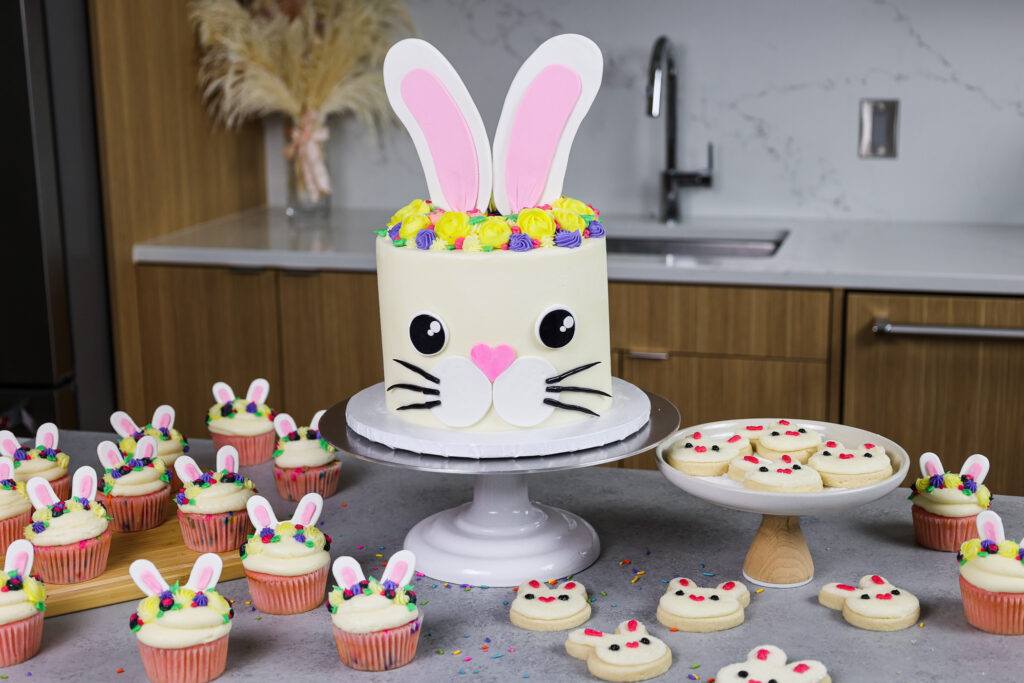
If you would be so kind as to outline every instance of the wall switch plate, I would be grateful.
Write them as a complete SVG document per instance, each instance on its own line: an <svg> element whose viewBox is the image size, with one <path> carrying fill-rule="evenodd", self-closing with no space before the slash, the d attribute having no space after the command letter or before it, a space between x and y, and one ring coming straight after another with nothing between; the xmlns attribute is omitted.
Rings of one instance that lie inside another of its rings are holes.
<svg viewBox="0 0 1024 683"><path fill-rule="evenodd" d="M896 135L898 108L899 104L898 100L862 99L860 103L860 129L859 156L863 158L895 158L897 154Z"/></svg>

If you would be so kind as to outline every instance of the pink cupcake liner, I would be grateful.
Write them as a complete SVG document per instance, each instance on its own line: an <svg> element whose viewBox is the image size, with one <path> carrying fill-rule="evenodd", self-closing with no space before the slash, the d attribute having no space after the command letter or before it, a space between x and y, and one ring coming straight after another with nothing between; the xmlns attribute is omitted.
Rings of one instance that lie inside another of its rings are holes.
<svg viewBox="0 0 1024 683"><path fill-rule="evenodd" d="M63 501L69 499L71 495L71 478L68 473L57 479L50 482L50 484L56 496Z"/></svg>
<svg viewBox="0 0 1024 683"><path fill-rule="evenodd" d="M305 575L295 576L280 576L245 570L253 605L260 611L272 614L297 614L312 610L320 606L324 600L329 564L320 569Z"/></svg>
<svg viewBox="0 0 1024 683"><path fill-rule="evenodd" d="M384 671L401 667L409 663L415 656L422 620L418 618L398 628L368 633L348 633L331 623L335 642L341 662L350 668L363 671Z"/></svg>
<svg viewBox="0 0 1024 683"><path fill-rule="evenodd" d="M25 661L33 657L40 651L44 617L44 612L40 611L30 617L0 626L0 668L8 667Z"/></svg>
<svg viewBox="0 0 1024 683"><path fill-rule="evenodd" d="M39 576L45 583L62 584L78 583L95 578L105 571L109 555L112 532L110 526L99 536L71 544L56 546L34 546L35 562L34 566Z"/></svg>
<svg viewBox="0 0 1024 683"><path fill-rule="evenodd" d="M198 552L225 552L237 550L245 542L252 527L246 510L212 514L185 513L179 508L177 513L185 547Z"/></svg>
<svg viewBox="0 0 1024 683"><path fill-rule="evenodd" d="M136 496L121 496L105 495L101 501L111 517L111 526L115 532L137 532L157 527L165 520L171 488L167 485L160 490L147 494Z"/></svg>
<svg viewBox="0 0 1024 683"><path fill-rule="evenodd" d="M215 679L222 675L226 667L228 648L228 634L211 642L183 648L157 648L138 642L139 653L148 679L153 683L205 683Z"/></svg>
<svg viewBox="0 0 1024 683"><path fill-rule="evenodd" d="M946 517L932 513L917 505L913 505L912 509L914 526L916 539L919 544L929 549L952 552L959 552L962 543L977 537L976 515L965 517Z"/></svg>
<svg viewBox="0 0 1024 683"><path fill-rule="evenodd" d="M314 467L284 468L274 467L274 479L280 496L284 499L290 501L299 501L306 493L318 493L325 499L336 494L339 485L342 462L336 461L323 466Z"/></svg>
<svg viewBox="0 0 1024 683"><path fill-rule="evenodd" d="M24 528L30 524L32 511L30 510L6 519L0 520L0 558L4 555L8 546L15 540L24 538Z"/></svg>
<svg viewBox="0 0 1024 683"><path fill-rule="evenodd" d="M272 429L267 433L251 436L231 436L210 432L214 444L215 450L219 450L222 446L229 445L233 446L237 449L241 466L254 466L268 461L272 458L277 438L276 432Z"/></svg>
<svg viewBox="0 0 1024 683"><path fill-rule="evenodd" d="M986 632L1003 635L1024 635L1024 593L1000 593L988 591L975 586L961 576L960 585L965 616L970 625Z"/></svg>

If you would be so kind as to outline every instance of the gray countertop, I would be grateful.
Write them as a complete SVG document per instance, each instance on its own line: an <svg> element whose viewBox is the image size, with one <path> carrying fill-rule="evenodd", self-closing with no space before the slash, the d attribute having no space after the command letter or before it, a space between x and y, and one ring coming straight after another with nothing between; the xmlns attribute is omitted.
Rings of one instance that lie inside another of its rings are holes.
<svg viewBox="0 0 1024 683"><path fill-rule="evenodd" d="M769 258L717 258L705 259L611 254L608 259L609 280L838 288L874 290L1024 295L1024 226L737 218L694 221L681 226L662 226L648 219L603 213L602 220L612 237L713 236L785 229L790 233L775 255ZM134 245L134 262L302 270L374 271L373 231L390 216L388 209L334 210L329 219L318 225L291 227L282 209L259 207Z"/></svg>
<svg viewBox="0 0 1024 683"><path fill-rule="evenodd" d="M530 475L532 498L577 512L595 526L604 546L599 562L576 576L596 599L589 627L611 631L622 619L637 618L671 647L675 663L660 680L684 680L691 672L704 682L726 664L743 660L750 648L767 643L782 647L792 659L820 659L836 682L1018 680L1010 652L1024 641L980 632L967 624L962 613L955 556L922 549L914 544L909 502L902 488L872 505L839 514L804 518L802 524L818 570L811 584L797 589L767 589L753 596L743 626L712 634L670 633L653 618L665 581L678 573L708 585L739 578L743 557L760 520L757 516L718 508L689 497L656 472L592 467L584 470ZM565 654L564 635L522 631L510 625L506 604L514 595L511 589L461 589L422 577L416 586L425 621L416 659L408 666L388 673L357 675L364 681L512 681L592 681L584 663ZM366 566L400 549L404 535L415 522L434 512L470 500L472 479L465 476L413 472L343 457L342 490L325 503L322 528L334 538L332 556L352 554ZM244 579L222 583L220 591L237 602L224 681L319 680L325 676L351 673L336 658L326 609L290 616L263 615L244 605L249 598ZM34 681L145 680L128 618L134 608L134 601L45 620L43 649L33 660L0 671L12 680L23 680L30 671ZM862 631L846 624L840 615L816 604L817 589L827 581L852 582L869 573L879 573L921 598L923 626L892 633ZM93 464L95 444L107 434L63 432L61 444L75 463ZM1011 537L1024 530L1024 498L999 497L995 504ZM291 514L292 504L281 504L267 464L245 471L282 514ZM203 464L212 464L212 443L195 439L192 454ZM634 570L645 572L634 585Z"/></svg>

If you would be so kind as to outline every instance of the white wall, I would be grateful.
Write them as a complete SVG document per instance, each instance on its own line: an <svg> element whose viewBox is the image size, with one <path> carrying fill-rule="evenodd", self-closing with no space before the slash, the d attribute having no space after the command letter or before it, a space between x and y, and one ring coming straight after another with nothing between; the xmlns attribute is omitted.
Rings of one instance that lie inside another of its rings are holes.
<svg viewBox="0 0 1024 683"><path fill-rule="evenodd" d="M561 32L579 32L594 39L605 53L605 76L601 92L577 137L566 178L565 191L614 212L651 213L656 202L658 172L663 163L663 122L644 115L644 92L648 54L656 36L665 32L681 54L680 165L688 170L703 166L706 141L716 143L715 188L685 190L684 216L780 216L976 222L1024 223L1024 2L1013 0L635 0L407 0L422 37L436 44L460 71L492 133L508 85L520 63L542 40ZM397 207L426 191L419 164L405 130L396 126L385 133L382 147L373 145L353 121L334 120L328 149L336 206ZM858 102L864 96L900 99L899 156L896 160L861 159L857 156ZM266 126L269 200L280 205L285 200L281 121L269 121Z"/></svg>

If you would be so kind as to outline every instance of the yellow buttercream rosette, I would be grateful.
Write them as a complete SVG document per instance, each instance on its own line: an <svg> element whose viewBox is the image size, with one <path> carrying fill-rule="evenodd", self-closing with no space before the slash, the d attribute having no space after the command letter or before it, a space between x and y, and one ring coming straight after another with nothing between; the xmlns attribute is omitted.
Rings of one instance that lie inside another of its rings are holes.
<svg viewBox="0 0 1024 683"><path fill-rule="evenodd" d="M592 215L596 212L590 206L579 200L562 195L552 203L553 209L563 209L581 215Z"/></svg>
<svg viewBox="0 0 1024 683"><path fill-rule="evenodd" d="M545 238L553 238L555 233L556 227L555 221L551 214L539 208L529 208L524 210L519 213L516 222L518 226L523 232L533 239L541 240Z"/></svg>
<svg viewBox="0 0 1024 683"><path fill-rule="evenodd" d="M487 218L477 226L477 234L481 245L485 247L491 247L497 249L508 243L509 238L511 234L511 229L507 220L503 217L492 216Z"/></svg>
<svg viewBox="0 0 1024 683"><path fill-rule="evenodd" d="M578 213L565 209L556 208L551 212L554 219L562 230L577 232L581 232L587 228L588 224Z"/></svg>
<svg viewBox="0 0 1024 683"><path fill-rule="evenodd" d="M391 218L388 225L391 226L404 221L409 217L421 214L428 214L431 210L431 205L427 202L421 199L416 199L397 211Z"/></svg>
<svg viewBox="0 0 1024 683"><path fill-rule="evenodd" d="M448 211L439 218L435 226L435 234L449 244L453 244L457 239L467 237L471 231L468 214L457 211Z"/></svg>
<svg viewBox="0 0 1024 683"><path fill-rule="evenodd" d="M414 241L418 233L431 225L431 221L427 215L420 214L416 215L412 215L403 220L399 229L399 239L405 239L409 242Z"/></svg>

